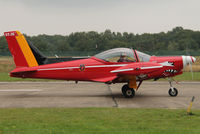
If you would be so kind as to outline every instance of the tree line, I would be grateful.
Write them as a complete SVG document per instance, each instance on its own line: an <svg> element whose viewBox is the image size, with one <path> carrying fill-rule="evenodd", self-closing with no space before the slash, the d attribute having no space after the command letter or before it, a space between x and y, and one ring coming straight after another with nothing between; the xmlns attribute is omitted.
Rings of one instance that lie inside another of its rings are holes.
<svg viewBox="0 0 200 134"><path fill-rule="evenodd" d="M162 51L160 50L169 51L185 51L183 52L192 51L200 51L200 31L195 31L187 29L180 27L176 27L171 30L172 31L156 33L151 33L137 34L124 32L124 33L117 32L113 32L110 30L105 30L105 32L99 33L95 31L85 32L76 32L66 36L60 35L48 35L44 34L35 36L29 36L25 34L26 39L37 47L40 51L45 52L64 52L68 51L75 52L87 52L89 51L98 52L113 48L122 47L131 48L146 52L154 51ZM4 36L0 36L0 55L3 53L8 52L8 48L7 43Z"/></svg>

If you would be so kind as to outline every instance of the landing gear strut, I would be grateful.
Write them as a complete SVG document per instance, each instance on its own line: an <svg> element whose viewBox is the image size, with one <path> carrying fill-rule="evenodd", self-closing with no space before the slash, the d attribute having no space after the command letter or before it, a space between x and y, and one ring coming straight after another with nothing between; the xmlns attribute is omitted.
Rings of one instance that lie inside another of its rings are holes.
<svg viewBox="0 0 200 134"><path fill-rule="evenodd" d="M172 81L169 81L170 87L170 88L168 92L171 97L176 97L178 94L178 90L172 86Z"/></svg>
<svg viewBox="0 0 200 134"><path fill-rule="evenodd" d="M125 84L122 88L122 95L123 93L124 97L129 98L133 98L135 95L135 90L133 88L129 88L128 84Z"/></svg>

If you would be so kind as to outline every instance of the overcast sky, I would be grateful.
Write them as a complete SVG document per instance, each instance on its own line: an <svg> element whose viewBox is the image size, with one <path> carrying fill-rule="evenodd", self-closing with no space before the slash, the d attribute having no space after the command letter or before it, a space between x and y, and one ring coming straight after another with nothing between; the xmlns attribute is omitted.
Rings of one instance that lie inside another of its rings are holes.
<svg viewBox="0 0 200 134"><path fill-rule="evenodd" d="M0 0L0 36L3 32L13 30L18 30L29 35L48 34L58 34L67 35L73 32L82 31L95 31L102 32L108 29L116 32L120 32L143 33L157 33L162 31L166 32L177 26L181 26L187 29L200 30L200 0Z"/></svg>

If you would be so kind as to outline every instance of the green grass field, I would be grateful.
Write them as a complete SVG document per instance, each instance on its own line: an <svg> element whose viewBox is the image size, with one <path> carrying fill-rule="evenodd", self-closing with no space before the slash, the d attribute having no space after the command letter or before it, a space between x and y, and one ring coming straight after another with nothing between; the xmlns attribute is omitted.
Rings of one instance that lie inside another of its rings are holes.
<svg viewBox="0 0 200 134"><path fill-rule="evenodd" d="M193 72L193 78L192 80L192 76L191 72L185 72L182 74L174 77L175 80L180 81L200 81L200 72Z"/></svg>
<svg viewBox="0 0 200 134"><path fill-rule="evenodd" d="M135 133L140 134L170 134L168 133L185 134L191 133L194 134L200 134L200 109L192 112L196 115L191 116L187 115L185 110L178 110L156 109L146 109L114 108L31 108L29 109L0 109L0 133L3 134L104 134L131 134Z"/></svg>

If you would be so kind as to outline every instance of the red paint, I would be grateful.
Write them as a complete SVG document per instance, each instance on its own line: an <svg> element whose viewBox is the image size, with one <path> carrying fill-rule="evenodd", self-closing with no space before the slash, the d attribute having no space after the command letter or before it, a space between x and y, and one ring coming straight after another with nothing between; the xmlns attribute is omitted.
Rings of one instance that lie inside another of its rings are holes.
<svg viewBox="0 0 200 134"><path fill-rule="evenodd" d="M39 67L19 68L18 70L14 70L10 73L12 77L33 78L55 79L65 80L86 81L91 81L106 82L111 81L120 76L127 75L133 75L137 76L145 74L148 74L148 77L143 79L150 79L160 77L165 78L163 77L167 77L164 74L163 76L164 71L168 69L176 69L178 73L166 73L168 78L170 76L174 76L180 74L180 73L182 69L182 61L181 57L153 57L151 58L152 62L148 62L122 63L111 63L92 57L92 58L80 60L64 62L38 66ZM171 67L165 66L157 68L151 68L151 67L162 66L162 65L158 63L164 62L167 61L174 62L174 66ZM131 71L127 71L115 73L113 73L110 71L125 69L129 69L127 68L132 68L135 70ZM80 65L82 65L83 63L85 67L84 71L80 71ZM144 67L150 67L149 69L140 69ZM123 65L128 64L124 66L116 66L119 65Z"/></svg>
<svg viewBox="0 0 200 134"><path fill-rule="evenodd" d="M8 45L10 51L13 57L15 64L17 68L20 67L24 67L28 66L28 62L27 64L26 60L16 39L17 33L14 31L10 31L12 32L5 32L4 34L6 38Z"/></svg>

